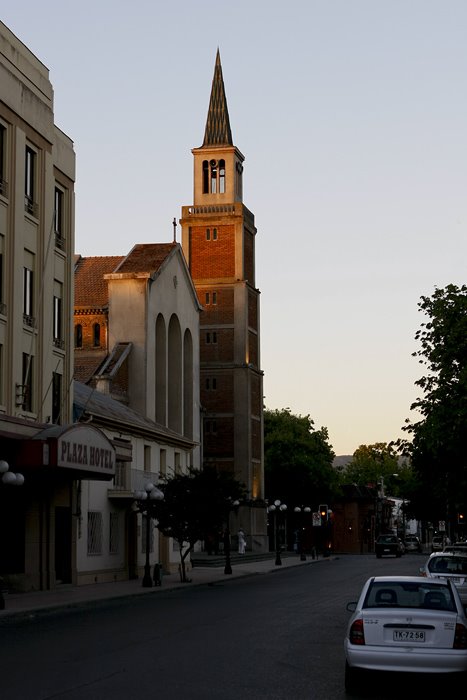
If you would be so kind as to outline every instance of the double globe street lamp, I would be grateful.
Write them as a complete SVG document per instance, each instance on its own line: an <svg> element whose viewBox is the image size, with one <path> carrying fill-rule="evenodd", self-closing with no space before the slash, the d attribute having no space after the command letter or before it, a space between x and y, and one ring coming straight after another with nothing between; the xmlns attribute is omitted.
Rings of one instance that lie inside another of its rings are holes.
<svg viewBox="0 0 467 700"><path fill-rule="evenodd" d="M3 484L8 485L20 486L23 485L25 480L24 477L21 473L15 473L11 471L8 463L4 460L0 460L0 473L2 476L1 480Z"/></svg>
<svg viewBox="0 0 467 700"><path fill-rule="evenodd" d="M274 520L275 545L276 553L275 565L282 565L281 554L281 548L279 538L279 532L278 528L279 526L278 517L281 513L285 514L288 506L277 499L274 503L268 506L268 512L273 514Z"/></svg>
<svg viewBox="0 0 467 700"><path fill-rule="evenodd" d="M144 587L152 587L153 583L150 568L150 549L151 533L150 528L153 515L153 510L156 502L164 500L164 493L151 482L147 482L143 490L135 492L135 497L138 502L138 509L146 518L146 555L142 585Z"/></svg>
<svg viewBox="0 0 467 700"><path fill-rule="evenodd" d="M311 513L311 507L307 506L297 506L293 509L295 513L300 514L300 525L299 532L298 545L300 557L301 562L306 560L306 555L304 537L305 530L304 521L304 515Z"/></svg>

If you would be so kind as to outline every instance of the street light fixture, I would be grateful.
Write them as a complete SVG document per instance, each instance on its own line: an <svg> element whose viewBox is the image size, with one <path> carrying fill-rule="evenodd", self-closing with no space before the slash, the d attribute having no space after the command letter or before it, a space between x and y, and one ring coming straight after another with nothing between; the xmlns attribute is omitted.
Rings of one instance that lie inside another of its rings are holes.
<svg viewBox="0 0 467 700"><path fill-rule="evenodd" d="M142 582L142 587L152 587L153 583L150 570L150 526L153 516L152 511L156 502L163 500L165 494L150 481L145 485L144 490L135 492L135 497L138 502L138 508L140 512L146 516L146 554L144 570L144 574Z"/></svg>
<svg viewBox="0 0 467 700"><path fill-rule="evenodd" d="M11 471L8 463L4 460L0 460L0 471L2 483L6 485L12 485L19 486L23 485L25 480L24 476L20 473L15 473Z"/></svg>
<svg viewBox="0 0 467 700"><path fill-rule="evenodd" d="M300 525L298 545L300 554L300 560L305 562L306 558L306 553L304 543L304 514L307 514L311 512L311 507L307 506L297 506L293 509L295 513L300 513Z"/></svg>
<svg viewBox="0 0 467 700"><path fill-rule="evenodd" d="M287 509L287 505L283 503L279 500L275 500L273 504L268 507L268 512L272 513L274 517L274 524L275 542L276 554L275 565L282 565L279 537L278 524L278 516L280 513L284 513Z"/></svg>

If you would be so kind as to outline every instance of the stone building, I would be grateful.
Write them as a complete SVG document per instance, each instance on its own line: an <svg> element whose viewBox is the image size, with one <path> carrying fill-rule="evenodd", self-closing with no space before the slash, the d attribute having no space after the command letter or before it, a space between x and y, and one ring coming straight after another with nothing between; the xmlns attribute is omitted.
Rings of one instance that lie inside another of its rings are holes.
<svg viewBox="0 0 467 700"><path fill-rule="evenodd" d="M266 521L264 502L263 394L263 375L260 362L260 294L255 282L255 242L256 230L254 216L243 202L243 188L244 156L233 143L219 51L216 60L203 146L192 150L194 158L194 200L192 205L182 207L182 245L203 311L200 320L200 390L203 415L203 462L233 473L249 490L249 502L241 507L234 527L242 526L248 537L248 546L255 550L267 550Z"/></svg>
<svg viewBox="0 0 467 700"><path fill-rule="evenodd" d="M54 125L54 97L47 67L0 21L0 575L11 590L47 589L76 580L75 544L76 540L76 520L73 516L77 481L83 476L89 479L112 479L115 468L113 448L100 430L71 425L73 356L72 334L75 155L72 140ZM84 444L101 451L105 458L102 463L90 463L83 453ZM74 459L80 450L81 459Z"/></svg>

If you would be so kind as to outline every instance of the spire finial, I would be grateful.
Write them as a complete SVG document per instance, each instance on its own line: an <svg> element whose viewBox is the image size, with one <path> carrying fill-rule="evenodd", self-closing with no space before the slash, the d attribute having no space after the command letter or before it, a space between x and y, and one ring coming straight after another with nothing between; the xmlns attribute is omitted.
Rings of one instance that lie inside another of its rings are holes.
<svg viewBox="0 0 467 700"><path fill-rule="evenodd" d="M173 242L176 243L176 236L177 224L176 219L174 216L173 223L173 231L174 229L173 236Z"/></svg>
<svg viewBox="0 0 467 700"><path fill-rule="evenodd" d="M233 145L232 136L225 92L219 48L217 48L216 59L208 113L203 144L203 147L216 146Z"/></svg>

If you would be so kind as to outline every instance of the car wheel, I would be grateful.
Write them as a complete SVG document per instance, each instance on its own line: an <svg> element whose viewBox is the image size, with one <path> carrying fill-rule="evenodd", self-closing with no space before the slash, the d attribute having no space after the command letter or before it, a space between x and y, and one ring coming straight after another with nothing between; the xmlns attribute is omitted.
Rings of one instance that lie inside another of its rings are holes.
<svg viewBox="0 0 467 700"><path fill-rule="evenodd" d="M350 667L346 660L345 671L345 689L347 693L352 694L356 693L358 690L358 673L357 669Z"/></svg>

